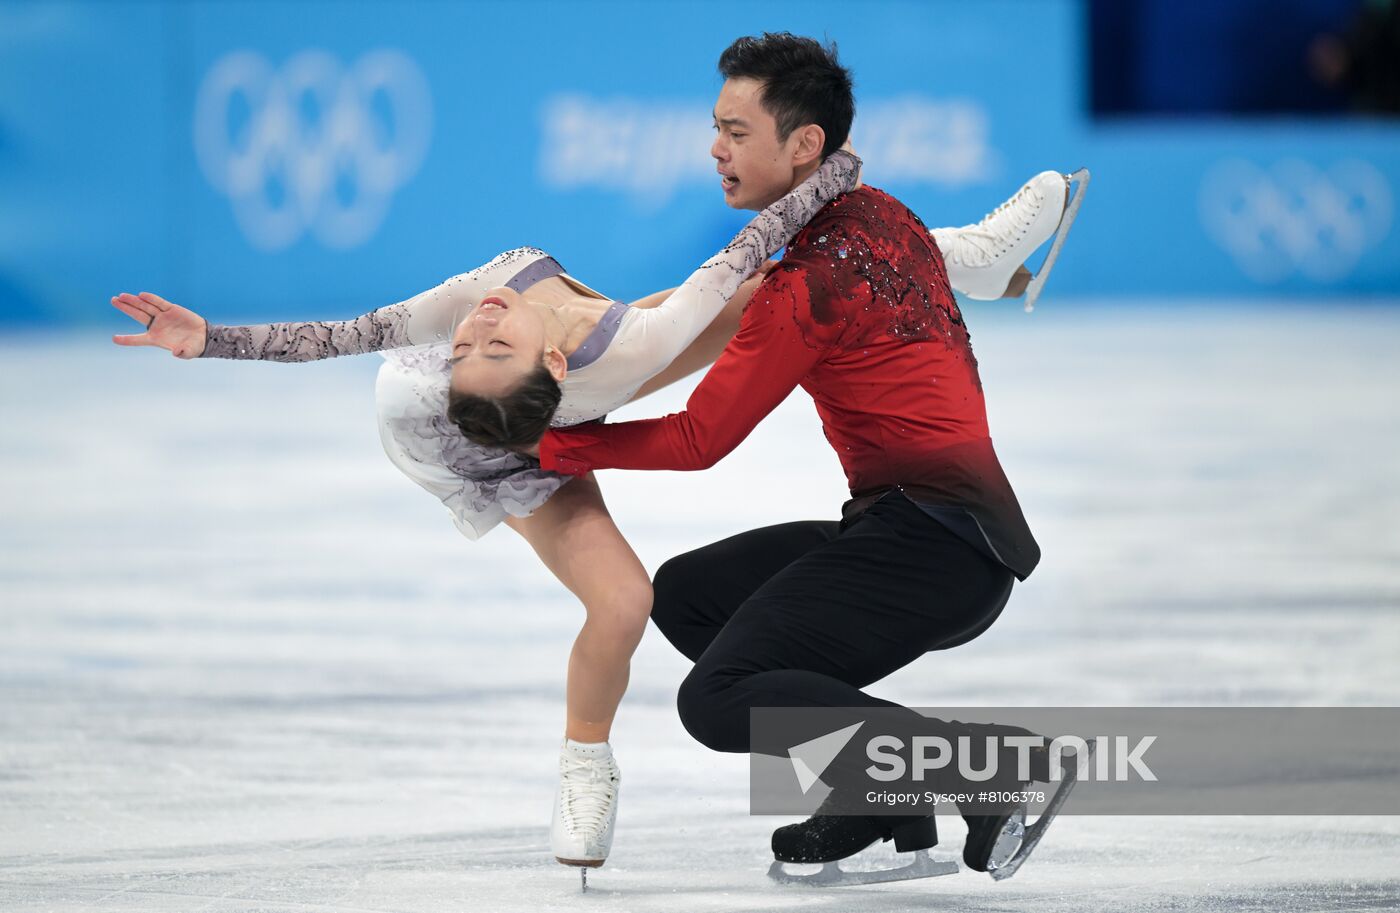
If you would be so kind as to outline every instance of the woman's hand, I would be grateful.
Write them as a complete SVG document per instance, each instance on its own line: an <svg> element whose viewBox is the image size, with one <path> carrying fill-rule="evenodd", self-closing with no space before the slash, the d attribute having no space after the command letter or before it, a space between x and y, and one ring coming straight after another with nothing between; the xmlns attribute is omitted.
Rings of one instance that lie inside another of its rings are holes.
<svg viewBox="0 0 1400 913"><path fill-rule="evenodd" d="M157 346L167 350L177 357L187 359L198 357L204 351L207 335L207 324L204 318L185 308L167 301L152 293L144 292L139 295L123 293L110 299L113 306L145 326L145 332L131 335L117 335L112 338L115 344L129 346Z"/></svg>
<svg viewBox="0 0 1400 913"><path fill-rule="evenodd" d="M840 151L844 151L858 158L859 158L852 145L851 141L849 137L842 147ZM861 178L863 170L863 163L857 173L856 186L858 189L862 184Z"/></svg>

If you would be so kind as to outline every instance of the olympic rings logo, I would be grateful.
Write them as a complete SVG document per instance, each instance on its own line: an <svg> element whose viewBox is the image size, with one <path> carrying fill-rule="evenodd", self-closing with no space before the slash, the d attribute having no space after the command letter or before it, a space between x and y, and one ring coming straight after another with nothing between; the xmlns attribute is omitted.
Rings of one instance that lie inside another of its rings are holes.
<svg viewBox="0 0 1400 913"><path fill-rule="evenodd" d="M1387 178L1371 163L1355 159L1342 160L1325 170L1299 159L1282 160L1266 170L1247 160L1233 159L1217 163L1202 181L1198 208L1206 231L1233 258L1244 273L1259 282L1280 282L1297 272L1318 282L1336 281L1349 275L1364 254L1379 245L1389 233L1393 212L1393 195Z"/></svg>
<svg viewBox="0 0 1400 913"><path fill-rule="evenodd" d="M358 246L372 236L385 218L393 194L417 172L426 155L432 130L432 106L428 83L415 62L397 50L385 49L368 52L347 69L333 55L322 50L302 50L276 70L261 54L246 50L231 52L214 63L198 88L193 124L195 150L201 170L212 186L230 199L237 222L251 244L264 251L284 250L309 232L327 247L343 249Z"/></svg>

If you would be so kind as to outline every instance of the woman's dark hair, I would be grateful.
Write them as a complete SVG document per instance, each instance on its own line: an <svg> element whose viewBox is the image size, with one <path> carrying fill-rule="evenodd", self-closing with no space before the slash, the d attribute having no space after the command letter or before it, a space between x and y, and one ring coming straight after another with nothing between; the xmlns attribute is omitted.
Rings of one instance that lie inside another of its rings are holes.
<svg viewBox="0 0 1400 913"><path fill-rule="evenodd" d="M469 440L481 445L509 449L526 448L536 443L545 433L562 397L561 386L543 365L538 365L514 390L495 398L449 390L447 416Z"/></svg>
<svg viewBox="0 0 1400 913"><path fill-rule="evenodd" d="M838 63L836 46L833 41L825 47L813 39L780 32L736 39L720 56L718 70L726 79L750 78L763 83L761 102L764 109L776 119L779 142L786 141L793 131L807 124L819 125L825 132L824 157L841 148L847 140L855 112L851 72Z"/></svg>

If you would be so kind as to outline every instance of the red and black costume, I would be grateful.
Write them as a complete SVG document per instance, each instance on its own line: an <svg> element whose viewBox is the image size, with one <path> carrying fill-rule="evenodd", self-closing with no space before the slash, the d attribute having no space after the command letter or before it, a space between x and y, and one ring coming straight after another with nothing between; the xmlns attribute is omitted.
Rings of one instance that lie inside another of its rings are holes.
<svg viewBox="0 0 1400 913"><path fill-rule="evenodd" d="M828 438L846 470L852 494L839 521L799 521L747 532L668 560L656 573L653 619L669 641L696 663L677 694L681 720L693 736L716 751L750 751L749 708L898 706L860 690L926 653L972 640L998 618L1017 578L1025 579L1040 556L990 442L976 362L936 244L916 215L887 194L868 186L841 196L821 210L792 242L784 259L753 296L736 335L690 398L685 412L654 420L551 431L540 445L543 468L577 474L596 468L700 469L728 454L799 383L814 398ZM932 819L884 818L882 826L912 849L936 842ZM920 726L949 725L915 715Z"/></svg>
<svg viewBox="0 0 1400 913"><path fill-rule="evenodd" d="M541 467L575 475L599 468L688 470L707 468L729 453L799 384L813 397L826 434L846 472L852 497L842 514L849 516L895 486L951 529L1025 580L1040 554L992 446L976 359L935 243L920 219L893 197L866 186L831 202L795 237L781 263L753 295L735 337L688 400L686 411L658 419L610 425L590 424L549 433L540 446Z"/></svg>

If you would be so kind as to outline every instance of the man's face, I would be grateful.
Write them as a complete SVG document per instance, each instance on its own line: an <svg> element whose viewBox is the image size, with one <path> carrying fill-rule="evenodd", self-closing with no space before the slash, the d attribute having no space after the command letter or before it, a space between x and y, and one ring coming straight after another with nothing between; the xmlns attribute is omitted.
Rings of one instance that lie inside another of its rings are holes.
<svg viewBox="0 0 1400 913"><path fill-rule="evenodd" d="M794 131L785 142L779 142L776 121L763 107L761 102L763 83L749 78L733 78L724 82L713 111L717 135L710 152L716 161L726 202L731 208L759 210L781 198L795 184L794 150L800 131Z"/></svg>

